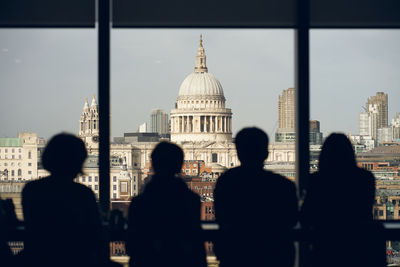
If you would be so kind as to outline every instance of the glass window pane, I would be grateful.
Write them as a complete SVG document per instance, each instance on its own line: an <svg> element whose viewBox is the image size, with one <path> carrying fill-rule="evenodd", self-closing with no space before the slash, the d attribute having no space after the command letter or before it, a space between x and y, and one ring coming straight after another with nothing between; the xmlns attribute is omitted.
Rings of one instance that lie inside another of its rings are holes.
<svg viewBox="0 0 400 267"><path fill-rule="evenodd" d="M23 220L21 192L27 182L46 177L50 173L42 166L41 157L47 142L54 135L61 132L66 132L79 135L79 122L85 97L96 93L96 67L97 63L96 44L97 39L95 30L72 29L0 29L0 94L0 111L1 115L0 144L0 194L2 199L12 198L18 220ZM23 242L14 241L9 243L14 253L23 250ZM54 201L53 197L49 191L49 202Z"/></svg>
<svg viewBox="0 0 400 267"><path fill-rule="evenodd" d="M356 154L357 166L369 171L374 175L376 188L374 204L369 215L376 220L398 220L400 212L399 200L400 180L399 172L400 154L400 105L398 99L400 99L400 79L398 74L400 70L400 56L398 52L400 44L400 30L312 30L311 35L311 92L311 118L320 120L321 130L325 137L334 132L344 133L351 141ZM325 208L329 205L331 197L339 201L344 201L346 190L351 190L351 181L356 177L349 177L340 159L341 155L330 163L333 169L342 170L336 181L331 180L331 186L339 185L337 196L329 196L327 191L324 201ZM346 198L353 211L342 208L337 216L342 217L346 214L358 214L354 209L360 210L365 203L356 204L358 200L368 194L368 190L362 190L363 185L359 184L354 192ZM312 172L318 170L320 146L310 146ZM387 243L388 251L399 248L399 243L395 241ZM330 218L334 211L327 208ZM389 263L393 262L393 254L388 259Z"/></svg>
<svg viewBox="0 0 400 267"><path fill-rule="evenodd" d="M112 75L111 108L112 141L110 152L112 158L111 173L115 173L115 180L121 185L127 181L134 186L129 186L131 197L141 192L153 175L150 157L153 148L160 140L170 140L180 145L185 152L185 161L182 167L181 175L191 190L200 195L202 203L201 219L205 221L215 221L215 215L213 206L215 185L218 178L225 170L240 165L232 138L244 127L256 126L267 132L270 139L270 153L264 167L294 180L296 175L295 166L295 121L294 64L294 30L223 30L201 29L192 30L180 29L112 29L111 40ZM122 193L126 189L125 185L118 191L112 205L128 200ZM214 262L212 244L207 242L206 249L210 261ZM196 86L196 74L207 76L206 80ZM139 179L128 180L123 177L134 177Z"/></svg>
<svg viewBox="0 0 400 267"><path fill-rule="evenodd" d="M86 95L92 95L96 93L96 34L94 30L10 29L0 29L1 44L0 51L0 112L5 115L2 116L0 134L1 145L0 162L1 183L10 182L22 178L18 183L24 184L30 180L47 176L48 172L43 168L40 158L46 144L50 137L63 131L79 135L79 119L82 111L83 101ZM16 194L17 216L22 219L22 214L18 198L20 194ZM13 155L18 151L19 157ZM3 191L2 198L7 197ZM13 172L16 176L12 177Z"/></svg>

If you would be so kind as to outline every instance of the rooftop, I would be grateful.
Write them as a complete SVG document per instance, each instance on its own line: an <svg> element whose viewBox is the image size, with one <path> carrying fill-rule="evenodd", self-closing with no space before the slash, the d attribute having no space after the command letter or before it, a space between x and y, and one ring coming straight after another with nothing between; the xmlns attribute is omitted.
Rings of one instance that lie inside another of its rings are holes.
<svg viewBox="0 0 400 267"><path fill-rule="evenodd" d="M21 138L0 138L0 147L22 147L23 143L23 139Z"/></svg>
<svg viewBox="0 0 400 267"><path fill-rule="evenodd" d="M375 147L375 148L369 151L364 153L359 153L362 154L396 154L400 153L400 145L398 144L393 144L395 145L383 146Z"/></svg>

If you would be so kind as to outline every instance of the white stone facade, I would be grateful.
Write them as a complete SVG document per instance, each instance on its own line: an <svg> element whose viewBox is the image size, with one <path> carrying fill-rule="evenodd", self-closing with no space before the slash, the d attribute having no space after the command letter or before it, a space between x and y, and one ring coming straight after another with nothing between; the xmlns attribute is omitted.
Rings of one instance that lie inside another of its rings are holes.
<svg viewBox="0 0 400 267"><path fill-rule="evenodd" d="M84 141L89 151L93 148L98 148L99 136L99 113L98 106L96 100L94 95L90 106L89 108L88 99L86 99L82 112L80 119L79 132L78 136Z"/></svg>
<svg viewBox="0 0 400 267"><path fill-rule="evenodd" d="M38 177L38 144L39 140L36 133L24 132L18 134L18 138L0 138L0 180L12 180L19 181L35 179Z"/></svg>

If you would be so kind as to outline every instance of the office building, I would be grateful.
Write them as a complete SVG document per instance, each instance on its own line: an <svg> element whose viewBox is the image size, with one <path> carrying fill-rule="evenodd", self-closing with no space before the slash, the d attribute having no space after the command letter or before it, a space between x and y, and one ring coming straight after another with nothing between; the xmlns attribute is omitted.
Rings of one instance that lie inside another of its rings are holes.
<svg viewBox="0 0 400 267"><path fill-rule="evenodd" d="M290 143L295 142L296 137L295 134L295 88L287 88L289 89L283 90L282 95L279 96L278 101L278 113L279 119L278 117L279 123L278 128L275 134L275 141L277 142Z"/></svg>
<svg viewBox="0 0 400 267"><path fill-rule="evenodd" d="M164 110L159 109L155 109L151 111L150 122L150 132L154 133L158 133L160 135L164 135L168 134L169 129L168 124L168 114L163 111Z"/></svg>
<svg viewBox="0 0 400 267"><path fill-rule="evenodd" d="M279 123L279 128L282 129L295 129L295 89L293 88L289 88L285 90L284 89L281 96L280 94L278 101Z"/></svg>
<svg viewBox="0 0 400 267"><path fill-rule="evenodd" d="M375 109L376 109L377 117L377 123L376 128L380 128L387 127L388 125L388 95L383 92L377 92L375 96L371 96L367 101L366 106L368 110L372 107L371 106Z"/></svg>
<svg viewBox="0 0 400 267"><path fill-rule="evenodd" d="M323 141L323 135L320 130L320 122L317 120L310 120L309 125L309 141L310 145L322 145Z"/></svg>

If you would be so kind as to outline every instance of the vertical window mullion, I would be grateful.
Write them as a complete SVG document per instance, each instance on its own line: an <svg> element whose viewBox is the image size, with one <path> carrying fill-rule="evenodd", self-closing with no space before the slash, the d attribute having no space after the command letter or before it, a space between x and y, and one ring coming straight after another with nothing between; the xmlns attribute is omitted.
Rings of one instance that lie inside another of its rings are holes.
<svg viewBox="0 0 400 267"><path fill-rule="evenodd" d="M299 191L299 196L302 198L305 192L309 170L309 87L310 83L309 62L309 0L298 1L297 10L297 27L295 39L295 61L296 103L296 164L297 175L296 179Z"/></svg>
<svg viewBox="0 0 400 267"><path fill-rule="evenodd" d="M104 214L107 214L110 209L110 163L109 165L110 152L109 148L110 144L110 22L111 0L97 0L98 36L98 84L99 106L99 130L100 134L99 153L99 172L100 176L99 187L99 199L101 208Z"/></svg>
<svg viewBox="0 0 400 267"><path fill-rule="evenodd" d="M300 199L304 198L309 172L309 90L310 81L309 60L309 22L310 0L298 0L296 9L297 15L295 38L295 70L296 104L296 173L296 180L299 192ZM299 250L297 266L303 267L307 265L308 248L305 243L300 242L298 248Z"/></svg>

